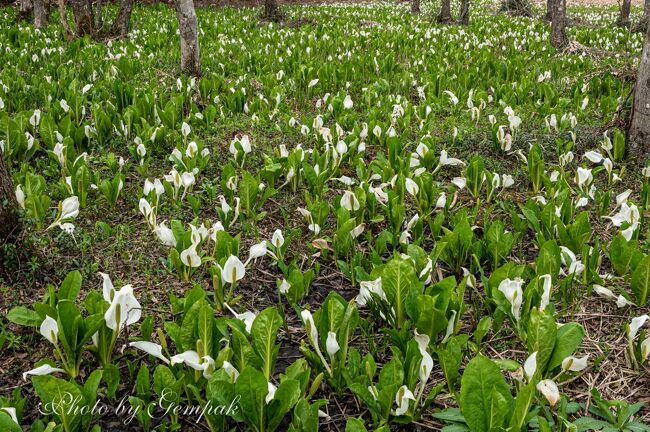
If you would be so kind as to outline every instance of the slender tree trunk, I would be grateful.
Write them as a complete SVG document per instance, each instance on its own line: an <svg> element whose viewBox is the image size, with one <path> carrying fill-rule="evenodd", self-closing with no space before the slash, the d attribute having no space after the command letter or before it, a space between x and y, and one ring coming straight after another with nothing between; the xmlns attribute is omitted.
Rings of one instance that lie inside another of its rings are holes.
<svg viewBox="0 0 650 432"><path fill-rule="evenodd" d="M462 0L461 3L461 7L459 20L460 24L465 25L469 25L470 19L470 0Z"/></svg>
<svg viewBox="0 0 650 432"><path fill-rule="evenodd" d="M34 24L36 28L40 29L47 26L48 20L48 11L44 0L33 0L34 20Z"/></svg>
<svg viewBox="0 0 650 432"><path fill-rule="evenodd" d="M0 255L2 251L1 246L9 242L13 242L20 231L20 221L18 217L17 207L18 208L12 181L4 157L4 153L0 149Z"/></svg>
<svg viewBox="0 0 650 432"><path fill-rule="evenodd" d="M198 37L198 22L194 7L193 0L175 0L181 43L181 67L182 71L188 74L196 76L200 76L201 72L199 44Z"/></svg>
<svg viewBox="0 0 650 432"><path fill-rule="evenodd" d="M277 0L265 0L264 7L263 18L270 21L279 21L281 18L281 14L277 4Z"/></svg>
<svg viewBox="0 0 650 432"><path fill-rule="evenodd" d="M58 6L60 17L61 22L65 32L67 38L72 40L73 35L68 20L67 11L65 3L65 0L58 0Z"/></svg>
<svg viewBox="0 0 650 432"><path fill-rule="evenodd" d="M411 13L415 15L420 13L420 0L411 0Z"/></svg>
<svg viewBox="0 0 650 432"><path fill-rule="evenodd" d="M568 44L568 38L566 34L566 0L552 0L551 23L551 44L557 49L565 48Z"/></svg>
<svg viewBox="0 0 650 432"><path fill-rule="evenodd" d="M630 27L630 18L631 0L623 0L621 6L619 16L616 22L616 25L622 27Z"/></svg>
<svg viewBox="0 0 650 432"><path fill-rule="evenodd" d="M32 0L19 0L18 5L18 14L17 18L20 20L30 21L30 17L33 11L33 7Z"/></svg>
<svg viewBox="0 0 650 432"><path fill-rule="evenodd" d="M628 135L628 151L629 155L639 161L645 161L649 155L650 147L650 24L646 30L646 37L637 76L634 93L634 100L631 117L630 127Z"/></svg>
<svg viewBox="0 0 650 432"><path fill-rule="evenodd" d="M93 19L92 0L71 0L72 7L76 26L76 34L78 37L82 37L86 35L94 35Z"/></svg>
<svg viewBox="0 0 650 432"><path fill-rule="evenodd" d="M644 5L644 11L642 16L640 20L637 24L632 27L632 32L638 32L645 33L647 28L650 21L650 0L645 0Z"/></svg>
<svg viewBox="0 0 650 432"><path fill-rule="evenodd" d="M134 0L122 0L121 3L120 8L115 24L114 33L118 35L124 39L128 34L130 26L130 23Z"/></svg>
<svg viewBox="0 0 650 432"><path fill-rule="evenodd" d="M450 0L441 0L440 11L437 20L440 23L450 23L454 20L451 14L451 7Z"/></svg>
<svg viewBox="0 0 650 432"><path fill-rule="evenodd" d="M103 4L102 0L95 0L93 7L94 23L94 30L96 34L102 34L104 25L103 8Z"/></svg>

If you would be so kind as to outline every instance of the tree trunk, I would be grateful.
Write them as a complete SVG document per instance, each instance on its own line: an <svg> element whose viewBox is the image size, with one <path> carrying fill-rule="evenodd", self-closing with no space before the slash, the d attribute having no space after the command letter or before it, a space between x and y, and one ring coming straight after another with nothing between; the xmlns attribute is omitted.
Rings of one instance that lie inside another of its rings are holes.
<svg viewBox="0 0 650 432"><path fill-rule="evenodd" d="M462 0L461 3L461 7L459 20L460 24L465 25L469 25L470 19L470 0Z"/></svg>
<svg viewBox="0 0 650 432"><path fill-rule="evenodd" d="M93 7L94 23L94 30L96 34L102 34L104 25L103 12L103 4L102 0L95 0Z"/></svg>
<svg viewBox="0 0 650 432"><path fill-rule="evenodd" d="M94 35L93 19L92 0L71 0L71 2L76 28L76 34L78 37L82 37L86 35Z"/></svg>
<svg viewBox="0 0 650 432"><path fill-rule="evenodd" d="M70 28L67 15L67 11L65 3L65 0L58 0L58 6L60 18L63 27L67 38L72 40L73 34Z"/></svg>
<svg viewBox="0 0 650 432"><path fill-rule="evenodd" d="M19 21L20 20L30 21L30 17L33 11L33 7L32 0L19 0L18 5L18 13L17 17Z"/></svg>
<svg viewBox="0 0 650 432"><path fill-rule="evenodd" d="M411 0L411 13L415 15L420 13L420 0Z"/></svg>
<svg viewBox="0 0 650 432"><path fill-rule="evenodd" d="M566 32L566 0L552 0L551 21L551 44L557 49L561 49L567 46L569 41Z"/></svg>
<svg viewBox="0 0 650 432"><path fill-rule="evenodd" d="M543 18L543 20L548 21L550 22L552 18L552 6L553 0L547 0L546 3L546 13Z"/></svg>
<svg viewBox="0 0 650 432"><path fill-rule="evenodd" d="M193 0L175 0L181 43L181 67L182 71L188 74L196 76L200 76L201 72L198 33L198 22L194 7Z"/></svg>
<svg viewBox="0 0 650 432"><path fill-rule="evenodd" d="M615 24L620 27L630 27L630 18L631 0L623 0L620 10L619 16Z"/></svg>
<svg viewBox="0 0 650 432"><path fill-rule="evenodd" d="M645 33L649 23L650 23L650 0L645 0L644 5L644 11L642 16L640 20L637 24L632 27L632 32L638 32Z"/></svg>
<svg viewBox="0 0 650 432"><path fill-rule="evenodd" d="M20 222L18 215L17 208L18 208L14 190L12 180L5 162L3 150L0 150L0 253L1 255L3 245L14 241L20 231Z"/></svg>
<svg viewBox="0 0 650 432"><path fill-rule="evenodd" d="M47 26L48 20L48 11L44 0L33 0L34 20L34 24L37 29L41 29Z"/></svg>
<svg viewBox="0 0 650 432"><path fill-rule="evenodd" d="M440 23L450 23L453 21L453 17L451 15L451 9L450 0L441 0L441 3L439 15L438 14L437 21Z"/></svg>
<svg viewBox="0 0 650 432"><path fill-rule="evenodd" d="M130 26L130 22L133 6L134 0L122 0L120 5L120 9L115 23L114 33L118 35L122 38L127 37L129 30Z"/></svg>
<svg viewBox="0 0 650 432"><path fill-rule="evenodd" d="M281 14L277 4L277 0L265 0L264 5L263 19L278 22L281 18Z"/></svg>
<svg viewBox="0 0 650 432"><path fill-rule="evenodd" d="M631 117L630 128L628 134L628 151L629 155L641 163L647 159L650 148L650 26L648 26L646 33L646 37L637 76L634 93L634 99Z"/></svg>

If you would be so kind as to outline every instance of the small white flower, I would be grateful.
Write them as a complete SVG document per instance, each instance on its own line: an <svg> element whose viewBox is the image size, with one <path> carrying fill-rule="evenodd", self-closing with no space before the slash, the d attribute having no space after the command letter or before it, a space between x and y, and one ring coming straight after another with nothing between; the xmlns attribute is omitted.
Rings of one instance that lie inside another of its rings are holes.
<svg viewBox="0 0 650 432"><path fill-rule="evenodd" d="M356 298L356 302L358 306L365 306L369 300L373 300L373 295L378 297L386 302L386 296L383 290L381 277L377 278L377 279L369 281L364 281L360 282L360 293Z"/></svg>
<svg viewBox="0 0 650 432"><path fill-rule="evenodd" d="M129 346L143 351L163 361L164 363L169 364L170 360L166 358L162 352L162 346L148 341L138 341L134 342L130 342Z"/></svg>
<svg viewBox="0 0 650 432"><path fill-rule="evenodd" d="M285 294L286 295L291 287L291 285L286 279L282 279L282 282L280 283L279 290L281 294Z"/></svg>
<svg viewBox="0 0 650 432"><path fill-rule="evenodd" d="M247 263L251 261L252 260L265 256L267 252L267 248L266 243L267 242L263 241L262 242L255 244L250 248Z"/></svg>
<svg viewBox="0 0 650 432"><path fill-rule="evenodd" d="M172 230L166 226L165 222L163 222L158 226L156 227L154 231L159 240L166 246L171 247L176 247L177 242Z"/></svg>
<svg viewBox="0 0 650 432"><path fill-rule="evenodd" d="M326 342L326 348L327 352L331 359L340 349L340 347L337 341L336 337L336 333L330 331L329 333L328 331L328 336Z"/></svg>
<svg viewBox="0 0 650 432"><path fill-rule="evenodd" d="M542 394L547 400L552 408L558 403L560 399L560 395L559 390L557 386L553 380L547 379L539 382L536 386L537 390L541 392Z"/></svg>
<svg viewBox="0 0 650 432"><path fill-rule="evenodd" d="M133 294L133 289L131 285L125 285L120 290L115 292L111 303L108 309L104 315L105 322L108 328L119 333L123 327L130 325L138 321L141 317L141 306Z"/></svg>
<svg viewBox="0 0 650 432"><path fill-rule="evenodd" d="M282 247L284 243L284 238L281 230L280 229L276 229L272 235L271 244L277 249Z"/></svg>
<svg viewBox="0 0 650 432"><path fill-rule="evenodd" d="M341 206L350 211L356 211L360 209L360 204L356 196L353 192L349 191L345 191L341 200Z"/></svg>
<svg viewBox="0 0 650 432"><path fill-rule="evenodd" d="M31 376L37 376L48 375L52 373L59 372L64 372L64 370L59 368L55 368L48 364L44 364L34 369L27 371L23 373L23 380L27 380L27 376L33 375Z"/></svg>
<svg viewBox="0 0 650 432"><path fill-rule="evenodd" d="M275 385L268 381L267 386L267 390L268 390L267 394L265 398L265 403L268 404L273 400L276 392L277 388Z"/></svg>
<svg viewBox="0 0 650 432"><path fill-rule="evenodd" d="M353 106L353 102L350 96L351 95L346 95L346 96L343 103L345 109L351 109Z"/></svg>
<svg viewBox="0 0 650 432"><path fill-rule="evenodd" d="M577 358L573 356L566 357L562 362L562 370L567 371L578 372L584 370L588 365L588 359L589 355L588 354L581 358Z"/></svg>
<svg viewBox="0 0 650 432"><path fill-rule="evenodd" d="M181 252L180 257L182 263L186 266L190 268L195 268L200 267L201 263L201 258L198 254L197 249L197 243L192 243L189 247Z"/></svg>
<svg viewBox="0 0 650 432"><path fill-rule="evenodd" d="M39 330L42 336L46 338L50 342L56 345L58 340L59 327L57 321L48 315L42 322Z"/></svg>
<svg viewBox="0 0 650 432"><path fill-rule="evenodd" d="M650 316L646 314L633 318L629 326L628 335L629 340L634 340L636 337L641 327L643 327L646 321L650 320Z"/></svg>
<svg viewBox="0 0 650 432"><path fill-rule="evenodd" d="M185 138L190 134L191 130L191 129L190 125L185 122L183 122L181 128L181 132L184 138Z"/></svg>
<svg viewBox="0 0 650 432"><path fill-rule="evenodd" d="M452 184L453 184L460 189L461 189L465 188L466 184L466 178L464 177L456 177L452 179Z"/></svg>
<svg viewBox="0 0 650 432"><path fill-rule="evenodd" d="M405 183L405 187L408 193L415 197L417 197L417 195L419 191L419 187L417 183L413 180L410 178L406 178Z"/></svg>
<svg viewBox="0 0 650 432"><path fill-rule="evenodd" d="M523 368L527 381L530 382L533 378L537 370L537 356L538 352L536 351L529 356L524 363Z"/></svg>
<svg viewBox="0 0 650 432"><path fill-rule="evenodd" d="M400 416L406 414L409 408L409 401L416 401L414 394L404 385L398 389L395 398L395 403L399 407L392 412L396 416Z"/></svg>
<svg viewBox="0 0 650 432"><path fill-rule="evenodd" d="M24 210L25 208L25 194L23 190L22 189L22 185L19 184L16 188L15 193L16 199L20 207Z"/></svg>
<svg viewBox="0 0 650 432"><path fill-rule="evenodd" d="M223 284L227 283L234 284L245 276L245 269L243 264L237 256L231 255L226 261L221 271L221 279Z"/></svg>
<svg viewBox="0 0 650 432"><path fill-rule="evenodd" d="M522 291L523 280L519 278L515 278L514 280L508 279L504 279L499 285L498 290L503 293L505 297L511 305L511 312L516 321L519 321L521 312L521 308L523 300L523 289Z"/></svg>

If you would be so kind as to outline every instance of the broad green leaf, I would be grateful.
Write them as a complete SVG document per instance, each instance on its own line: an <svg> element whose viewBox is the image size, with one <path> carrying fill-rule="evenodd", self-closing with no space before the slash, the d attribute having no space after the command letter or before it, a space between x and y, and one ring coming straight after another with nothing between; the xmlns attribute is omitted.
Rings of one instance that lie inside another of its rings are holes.
<svg viewBox="0 0 650 432"><path fill-rule="evenodd" d="M415 272L413 265L408 261L398 258L394 258L386 264L382 276L382 286L386 295L388 303L392 305L395 311L395 318L396 326L400 329L406 319L406 303L410 290L416 289L419 285L419 281Z"/></svg>
<svg viewBox="0 0 650 432"><path fill-rule="evenodd" d="M636 302L638 306L642 307L647 303L650 292L650 255L646 255L636 267L632 274L631 288L636 297Z"/></svg>
<svg viewBox="0 0 650 432"><path fill-rule="evenodd" d="M251 330L251 334L253 342L253 347L262 362L262 367L265 378L268 382L273 372L273 369L279 348L280 346L275 344L278 331L283 324L283 320L276 308L272 307L264 310L257 316L253 322Z"/></svg>
<svg viewBox="0 0 650 432"><path fill-rule="evenodd" d="M280 424L285 416L294 406L301 397L300 383L296 380L291 379L287 379L280 384L275 392L273 400L268 405L268 431L274 431Z"/></svg>
<svg viewBox="0 0 650 432"><path fill-rule="evenodd" d="M498 426L495 422L500 419L504 419L512 400L509 387L496 364L486 357L480 354L467 365L461 380L461 391L459 403L462 413L471 432L488 432L491 427Z"/></svg>
<svg viewBox="0 0 650 432"><path fill-rule="evenodd" d="M212 357L213 355L212 351L213 339L214 312L212 307L203 302L203 304L199 311L197 323L198 327L198 337L202 344L203 353L204 353Z"/></svg>
<svg viewBox="0 0 650 432"><path fill-rule="evenodd" d="M556 340L557 328L555 320L550 313L534 309L530 311L530 317L527 328L527 345L529 353L537 352L537 364L540 371L547 371L547 365L554 349Z"/></svg>
<svg viewBox="0 0 650 432"><path fill-rule="evenodd" d="M348 418L346 425L345 432L367 432L367 430L362 419L358 418Z"/></svg>
<svg viewBox="0 0 650 432"><path fill-rule="evenodd" d="M81 390L73 383L48 375L36 376L32 378L32 383L36 392L41 400L44 409L43 413L52 414L64 426L64 430L71 431L79 429L81 424L81 417L73 410L72 401L76 400L77 406L85 404L85 400Z"/></svg>
<svg viewBox="0 0 650 432"><path fill-rule="evenodd" d="M573 355L575 351L582 341L585 332L582 326L576 323L568 323L557 329L557 334L554 348L548 364L547 370L550 371L561 365L562 361L567 357Z"/></svg>
<svg viewBox="0 0 650 432"><path fill-rule="evenodd" d="M536 393L535 383L532 382L520 388L515 399L515 403L514 410L510 418L509 426L511 431L514 432L521 431L524 425Z"/></svg>
<svg viewBox="0 0 650 432"><path fill-rule="evenodd" d="M66 299L71 301L75 300L80 290L82 282L82 277L80 272L75 270L69 273L64 280L61 285L59 289L58 296L59 301Z"/></svg>
<svg viewBox="0 0 650 432"><path fill-rule="evenodd" d="M43 320L40 315L36 312L23 306L19 306L10 310L6 318L10 321L17 324L25 326L36 327L40 326Z"/></svg>
<svg viewBox="0 0 650 432"><path fill-rule="evenodd" d="M626 240L623 236L619 234L610 242L608 255L613 268L619 276L625 275L630 267L635 252L637 252L637 248L635 242Z"/></svg>
<svg viewBox="0 0 650 432"><path fill-rule="evenodd" d="M4 432L23 432L22 428L16 423L6 411L0 409L0 429Z"/></svg>
<svg viewBox="0 0 650 432"><path fill-rule="evenodd" d="M251 367L246 367L240 374L235 384L235 389L236 393L240 398L240 405L242 413L250 427L255 430L260 432L265 430L265 412L266 404L265 399L268 392L267 381L263 373Z"/></svg>

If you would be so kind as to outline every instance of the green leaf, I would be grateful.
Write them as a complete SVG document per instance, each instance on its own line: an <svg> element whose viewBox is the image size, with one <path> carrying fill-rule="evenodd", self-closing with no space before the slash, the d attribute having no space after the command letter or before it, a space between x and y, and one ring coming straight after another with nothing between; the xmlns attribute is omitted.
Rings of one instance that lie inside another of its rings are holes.
<svg viewBox="0 0 650 432"><path fill-rule="evenodd" d="M0 429L4 432L23 432L22 428L16 423L6 411L0 409Z"/></svg>
<svg viewBox="0 0 650 432"><path fill-rule="evenodd" d="M244 171L242 176L242 180L240 184L240 192L241 204L247 215L249 216L255 205L259 191L259 180L246 171Z"/></svg>
<svg viewBox="0 0 650 432"><path fill-rule="evenodd" d="M300 384L297 380L287 379L280 384L275 392L273 400L268 404L268 430L273 431L278 427L285 416L294 406L299 400L301 395Z"/></svg>
<svg viewBox="0 0 650 432"><path fill-rule="evenodd" d="M235 384L235 389L236 393L240 398L240 403L241 411L248 424L256 431L263 431L265 428L265 415L264 413L266 405L265 398L268 392L267 381L263 373L251 367L246 367L240 374Z"/></svg>
<svg viewBox="0 0 650 432"><path fill-rule="evenodd" d="M203 306L200 309L198 315L198 335L199 339L202 343L203 352L212 357L213 332L214 318L214 312L212 307L202 301Z"/></svg>
<svg viewBox="0 0 650 432"><path fill-rule="evenodd" d="M480 354L469 363L464 372L461 381L461 393L459 402L462 413L471 432L488 432L491 427L500 426L497 422L504 419L512 400L509 387L496 364L486 357Z"/></svg>
<svg viewBox="0 0 650 432"><path fill-rule="evenodd" d="M148 402L150 398L151 391L150 374L149 369L146 364L143 363L137 375L135 385L137 395L142 398Z"/></svg>
<svg viewBox="0 0 650 432"><path fill-rule="evenodd" d="M529 353L537 352L537 362L539 370L543 371L547 371L547 365L554 349L556 340L557 328L555 320L551 314L534 308L530 313L530 317L527 328L527 345Z"/></svg>
<svg viewBox="0 0 650 432"><path fill-rule="evenodd" d="M524 425L536 393L535 383L532 382L520 388L515 400L515 405L514 410L510 419L510 429L514 432L521 431Z"/></svg>
<svg viewBox="0 0 650 432"><path fill-rule="evenodd" d="M38 327L42 323L43 319L38 313L33 310L27 308L23 306L19 306L10 310L6 317L10 321L17 324L25 326L34 327Z"/></svg>
<svg viewBox="0 0 650 432"><path fill-rule="evenodd" d="M272 307L264 310L254 319L251 329L251 335L253 342L253 347L262 362L262 367L265 378L268 382L273 372L273 369L279 348L275 343L278 330L283 325L283 320L276 308Z"/></svg>
<svg viewBox="0 0 650 432"><path fill-rule="evenodd" d="M120 371L118 367L112 364L104 366L102 377L107 387L106 391L107 395L110 399L114 398L118 388L120 381Z"/></svg>
<svg viewBox="0 0 650 432"><path fill-rule="evenodd" d="M631 241L627 241L623 236L619 234L611 240L609 248L609 258L613 268L619 276L625 275L630 267L635 252L638 252L635 243Z"/></svg>
<svg viewBox="0 0 650 432"><path fill-rule="evenodd" d="M64 280L61 285L59 289L58 298L59 301L66 299L71 301L75 300L79 293L81 288L82 281L82 277L80 272L75 270L69 273Z"/></svg>
<svg viewBox="0 0 650 432"><path fill-rule="evenodd" d="M636 267L632 274L631 288L636 297L636 302L638 306L643 307L647 303L650 290L650 255L646 255Z"/></svg>
<svg viewBox="0 0 650 432"><path fill-rule="evenodd" d="M362 419L358 418L348 418L346 425L345 432L367 432L367 428L366 428Z"/></svg>
<svg viewBox="0 0 650 432"><path fill-rule="evenodd" d="M58 419L66 431L78 430L80 427L81 417L75 414L71 401L76 401L77 407L85 403L84 397L80 389L73 383L48 375L36 376L32 378L32 383L36 392L41 400L43 408L47 411L43 413L51 414Z"/></svg>
<svg viewBox="0 0 650 432"><path fill-rule="evenodd" d="M567 357L572 355L580 344L581 343L585 333L583 328L580 324L574 323L567 323L558 329L554 348L546 370L551 371L561 365L562 361Z"/></svg>
<svg viewBox="0 0 650 432"><path fill-rule="evenodd" d="M538 276L549 274L553 276L557 275L559 273L561 262L561 256L560 249L555 240L549 240L544 243L540 249L536 262L536 272Z"/></svg>
<svg viewBox="0 0 650 432"><path fill-rule="evenodd" d="M419 282L413 266L410 262L399 258L395 258L386 264L382 276L382 286L387 298L388 303L392 305L395 311L395 320L397 328L401 328L406 318L406 301L409 295L409 292L419 286Z"/></svg>

